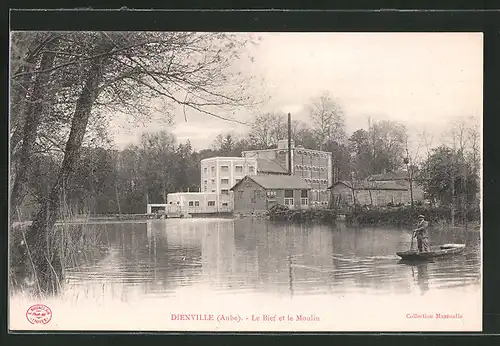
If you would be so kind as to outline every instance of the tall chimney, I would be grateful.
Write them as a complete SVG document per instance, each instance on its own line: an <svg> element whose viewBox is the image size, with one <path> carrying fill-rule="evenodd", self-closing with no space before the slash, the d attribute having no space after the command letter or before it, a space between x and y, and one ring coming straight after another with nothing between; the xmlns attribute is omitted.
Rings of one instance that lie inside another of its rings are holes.
<svg viewBox="0 0 500 346"><path fill-rule="evenodd" d="M288 113L288 171L289 175L292 175L292 155L291 136L291 113Z"/></svg>

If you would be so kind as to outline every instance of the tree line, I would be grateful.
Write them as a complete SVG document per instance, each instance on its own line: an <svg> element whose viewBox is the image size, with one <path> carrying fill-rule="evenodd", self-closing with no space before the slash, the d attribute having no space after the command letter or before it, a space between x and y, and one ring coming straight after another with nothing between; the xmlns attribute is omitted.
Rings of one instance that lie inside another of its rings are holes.
<svg viewBox="0 0 500 346"><path fill-rule="evenodd" d="M192 148L190 141L180 142L173 133L166 131L143 133L138 144L131 144L121 151L101 146L85 146L81 148L74 175L70 178L61 195L61 203L74 214L80 215L144 213L146 203L166 203L167 194L174 192L200 192L200 160L216 156L241 156L244 150L275 148L279 140L286 139L287 133L286 115L278 112L257 115L245 133L220 133L209 147L197 151ZM408 149L408 139L404 125L392 121L369 122L367 129L356 130L348 137L342 125L330 126L336 131L325 136L321 128L295 119L292 124L292 136L296 143L307 148L333 152L333 168L337 180L362 180L373 174L377 174L405 169L414 181L422 185L430 199L448 205L453 202L458 207L475 201L479 186L479 138L476 128L466 127L464 121L457 127L461 132L454 132L455 150L452 145L431 146L429 135L418 134L420 150L411 155ZM52 154L33 155L28 182L28 197L26 201L33 213L48 194L47 188L54 184L58 167ZM343 113L333 121L344 123ZM30 208L26 208L23 216L29 218ZM311 110L309 115L312 120L317 115ZM312 103L328 97L326 93ZM334 110L341 109L336 103ZM310 110L319 108L312 105Z"/></svg>

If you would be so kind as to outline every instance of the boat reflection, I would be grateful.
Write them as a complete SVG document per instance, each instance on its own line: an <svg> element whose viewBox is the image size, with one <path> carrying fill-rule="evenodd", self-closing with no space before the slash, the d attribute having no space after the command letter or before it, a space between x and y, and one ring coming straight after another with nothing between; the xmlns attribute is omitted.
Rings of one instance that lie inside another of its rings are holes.
<svg viewBox="0 0 500 346"><path fill-rule="evenodd" d="M401 259L398 263L408 265L411 269L413 279L416 280L420 290L421 295L424 295L430 289L429 280L429 274L428 269L429 263L434 263L434 260L421 260L417 261L405 260Z"/></svg>

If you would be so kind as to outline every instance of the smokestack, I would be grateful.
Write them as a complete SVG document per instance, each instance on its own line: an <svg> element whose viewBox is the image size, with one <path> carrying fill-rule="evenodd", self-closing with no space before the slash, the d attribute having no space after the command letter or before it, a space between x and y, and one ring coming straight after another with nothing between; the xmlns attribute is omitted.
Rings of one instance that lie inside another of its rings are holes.
<svg viewBox="0 0 500 346"><path fill-rule="evenodd" d="M292 175L292 156L291 137L291 113L288 113L288 171L289 175Z"/></svg>

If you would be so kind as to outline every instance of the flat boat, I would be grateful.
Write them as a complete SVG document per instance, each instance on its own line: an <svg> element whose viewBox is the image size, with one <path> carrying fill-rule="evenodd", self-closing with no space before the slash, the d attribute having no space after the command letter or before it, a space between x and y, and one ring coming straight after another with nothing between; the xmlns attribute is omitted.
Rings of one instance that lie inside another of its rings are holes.
<svg viewBox="0 0 500 346"><path fill-rule="evenodd" d="M425 252L418 252L418 250L412 250L397 252L395 253L404 260L424 260L442 257L460 254L464 252L465 248L465 244L444 244L439 247L439 249L432 250Z"/></svg>

